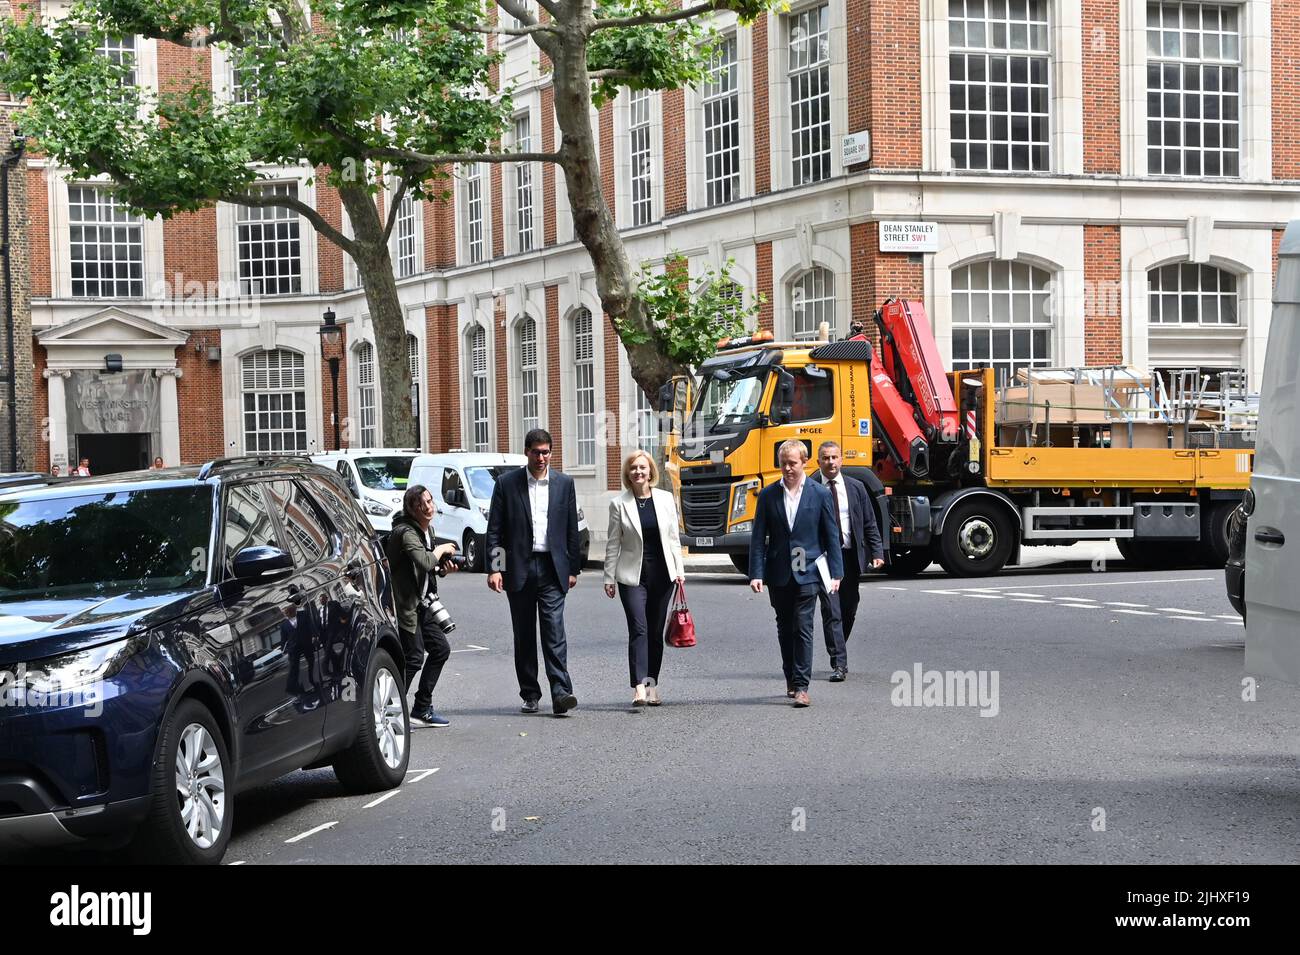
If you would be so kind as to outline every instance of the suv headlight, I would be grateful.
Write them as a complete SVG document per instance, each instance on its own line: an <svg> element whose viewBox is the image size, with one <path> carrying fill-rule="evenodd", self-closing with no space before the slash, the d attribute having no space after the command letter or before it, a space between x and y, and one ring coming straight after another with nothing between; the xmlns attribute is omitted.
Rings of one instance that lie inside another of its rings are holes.
<svg viewBox="0 0 1300 955"><path fill-rule="evenodd" d="M733 502L729 521L735 521L744 516L748 509L748 497L751 491L756 492L761 486L761 482L757 480L750 480L733 485Z"/></svg>
<svg viewBox="0 0 1300 955"><path fill-rule="evenodd" d="M393 508L380 502L368 500L363 504L364 511L368 514L379 516L385 516L393 512Z"/></svg>
<svg viewBox="0 0 1300 955"><path fill-rule="evenodd" d="M0 692L12 687L39 694L53 694L109 679L118 674L130 659L147 644L147 637L135 636L88 649L26 663L19 663L13 672L0 674Z"/></svg>

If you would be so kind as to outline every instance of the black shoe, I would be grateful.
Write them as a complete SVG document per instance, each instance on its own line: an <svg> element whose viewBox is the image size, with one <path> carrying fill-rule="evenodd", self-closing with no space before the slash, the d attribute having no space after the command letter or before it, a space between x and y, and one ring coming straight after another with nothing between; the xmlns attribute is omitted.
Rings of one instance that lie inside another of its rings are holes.
<svg viewBox="0 0 1300 955"><path fill-rule="evenodd" d="M556 697L553 701L553 710L555 715L560 716L566 715L568 711L577 706L578 702L577 697L570 693Z"/></svg>
<svg viewBox="0 0 1300 955"><path fill-rule="evenodd" d="M845 682L847 675L847 667L835 667L829 679L829 682Z"/></svg>
<svg viewBox="0 0 1300 955"><path fill-rule="evenodd" d="M535 699L530 700L524 700L521 706L521 712L527 714L534 714L539 712L539 701Z"/></svg>

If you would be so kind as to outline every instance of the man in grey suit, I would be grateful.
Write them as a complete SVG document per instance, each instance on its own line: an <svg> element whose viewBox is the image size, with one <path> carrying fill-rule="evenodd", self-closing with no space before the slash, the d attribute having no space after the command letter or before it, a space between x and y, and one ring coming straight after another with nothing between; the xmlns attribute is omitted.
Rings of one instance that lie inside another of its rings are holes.
<svg viewBox="0 0 1300 955"><path fill-rule="evenodd" d="M813 653L813 618L818 593L825 585L817 561L824 556L829 580L827 587L834 594L843 575L842 554L829 491L808 479L805 470L809 449L799 440L784 441L777 451L783 480L764 488L758 498L751 539L749 575L753 592L762 593L766 582L776 621L788 696L796 707L808 707Z"/></svg>
<svg viewBox="0 0 1300 955"><path fill-rule="evenodd" d="M818 448L819 469L811 479L822 484L831 492L839 530L845 576L837 593L831 594L822 591L819 595L825 640L832 667L831 682L842 682L847 678L848 666L846 643L852 630L860 600L860 574L866 567L877 568L883 566L883 545L870 496L863 482L842 473L842 454L838 442L825 441Z"/></svg>
<svg viewBox="0 0 1300 955"><path fill-rule="evenodd" d="M549 432L535 428L524 438L528 466L504 473L497 481L490 504L486 540L489 569L488 586L495 592L508 594L514 638L515 666L525 713L537 713L541 696L537 665L537 630L540 621L542 651L555 715L563 716L578 704L567 669L567 646L563 616L566 592L576 584L581 565L576 496L573 479L549 467L552 441Z"/></svg>

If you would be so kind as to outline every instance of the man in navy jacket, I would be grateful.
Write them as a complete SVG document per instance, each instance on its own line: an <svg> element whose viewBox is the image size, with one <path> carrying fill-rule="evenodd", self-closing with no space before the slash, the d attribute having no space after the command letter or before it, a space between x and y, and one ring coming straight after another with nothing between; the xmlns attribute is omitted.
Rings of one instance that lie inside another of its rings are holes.
<svg viewBox="0 0 1300 955"><path fill-rule="evenodd" d="M831 682L844 682L848 671L846 643L852 631L860 599L860 575L867 567L876 568L883 566L883 543L867 489L861 481L842 473L842 457L839 443L825 440L818 448L818 470L811 478L831 491L839 529L845 575L838 592L834 595L823 593L819 596L825 640L832 667Z"/></svg>
<svg viewBox="0 0 1300 955"><path fill-rule="evenodd" d="M537 625L540 620L542 651L555 715L562 716L578 704L567 669L567 646L563 616L566 592L575 585L581 566L576 497L573 479L549 467L552 439L547 430L533 429L525 437L528 466L503 473L497 481L490 504L486 540L490 590L508 593L513 628L515 664L524 713L537 713L541 696L537 666Z"/></svg>
<svg viewBox="0 0 1300 955"><path fill-rule="evenodd" d="M825 588L833 595L838 589L843 570L840 536L829 490L807 479L808 448L799 440L785 441L777 450L783 481L767 487L759 494L751 539L749 575L753 592L761 593L766 585L775 614L787 691L797 708L810 705L807 689L811 678L813 651L813 615L824 580L818 561L822 558L828 583Z"/></svg>

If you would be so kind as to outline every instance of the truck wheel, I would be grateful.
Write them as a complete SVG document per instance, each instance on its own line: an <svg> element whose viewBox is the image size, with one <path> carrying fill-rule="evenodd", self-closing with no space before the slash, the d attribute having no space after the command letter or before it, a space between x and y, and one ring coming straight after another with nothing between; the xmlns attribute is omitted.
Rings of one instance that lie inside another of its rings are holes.
<svg viewBox="0 0 1300 955"><path fill-rule="evenodd" d="M732 553L729 556L734 567L738 572L747 577L749 572L749 557L748 553L740 554Z"/></svg>
<svg viewBox="0 0 1300 955"><path fill-rule="evenodd" d="M978 499L959 502L946 517L938 550L939 561L950 574L961 577L987 576L998 573L1004 566L1011 555L1015 542L1013 524L1003 507L991 500Z"/></svg>
<svg viewBox="0 0 1300 955"><path fill-rule="evenodd" d="M478 537L471 531L467 531L462 542L462 553L466 560L465 569L470 572L478 572L482 570L482 546Z"/></svg>
<svg viewBox="0 0 1300 955"><path fill-rule="evenodd" d="M1212 506L1203 525L1200 549L1204 564L1211 568L1223 568L1228 561L1229 551L1228 534L1231 517L1237 506L1237 502L1220 502Z"/></svg>
<svg viewBox="0 0 1300 955"><path fill-rule="evenodd" d="M919 547L910 550L906 549L891 549L886 563L882 569L885 574L894 577L910 577L919 575L933 562L934 556L930 547Z"/></svg>

